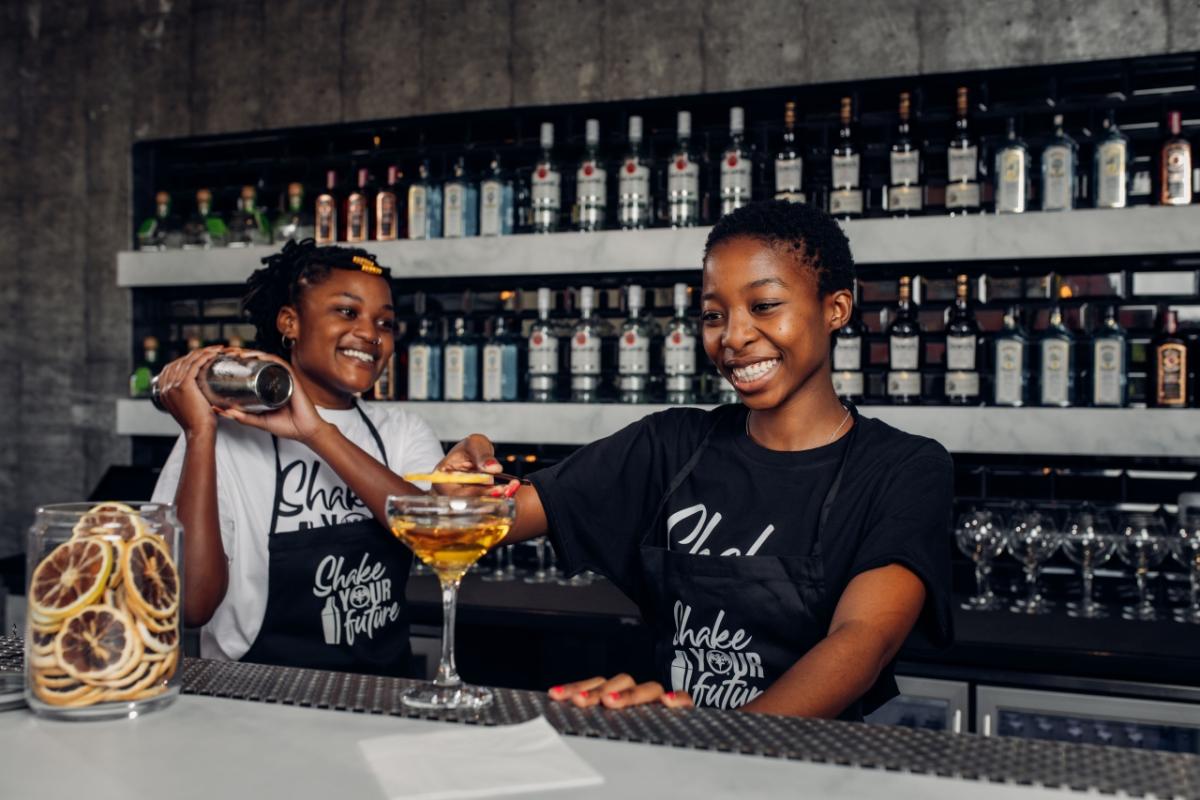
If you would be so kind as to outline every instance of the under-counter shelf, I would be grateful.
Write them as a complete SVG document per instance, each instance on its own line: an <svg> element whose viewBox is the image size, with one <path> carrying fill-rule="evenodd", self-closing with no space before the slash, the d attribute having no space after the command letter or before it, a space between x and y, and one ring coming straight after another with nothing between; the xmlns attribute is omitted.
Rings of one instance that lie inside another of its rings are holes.
<svg viewBox="0 0 1200 800"><path fill-rule="evenodd" d="M1200 458L1200 409L1172 410L1161 409L1021 408L918 406L912 407L864 406L861 412L909 432L937 439L953 453L1030 454ZM429 422L440 439L452 442L471 432L484 432L499 443L581 445L612 433L647 414L669 407L663 405L494 403L413 403L407 404ZM175 436L179 431L172 418L141 399L117 401L117 434L137 436Z"/></svg>
<svg viewBox="0 0 1200 800"><path fill-rule="evenodd" d="M1080 210L1064 213L1032 213L1021 215L930 216L905 219L868 219L844 223L857 264L926 263L1200 253L1200 205L1181 208L1145 207L1120 210ZM365 243L397 277L429 279L470 277L697 270L708 228L533 235ZM123 287L241 284L275 246L156 252L123 252L118 255L118 284Z"/></svg>

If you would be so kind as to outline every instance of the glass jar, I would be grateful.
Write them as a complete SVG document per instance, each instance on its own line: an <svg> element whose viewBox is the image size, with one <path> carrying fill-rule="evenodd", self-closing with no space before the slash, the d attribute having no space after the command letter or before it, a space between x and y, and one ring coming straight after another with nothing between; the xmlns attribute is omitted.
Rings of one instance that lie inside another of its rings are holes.
<svg viewBox="0 0 1200 800"><path fill-rule="evenodd" d="M131 717L170 704L179 693L182 665L180 616L182 608L182 528L171 504L109 502L100 504L74 503L40 507L27 538L26 701L37 714L58 719Z"/></svg>

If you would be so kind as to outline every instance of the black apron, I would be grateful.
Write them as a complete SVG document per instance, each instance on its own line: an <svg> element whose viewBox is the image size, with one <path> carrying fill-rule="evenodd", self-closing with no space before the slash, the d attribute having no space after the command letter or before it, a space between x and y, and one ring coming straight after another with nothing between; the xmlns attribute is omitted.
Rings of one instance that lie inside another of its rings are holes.
<svg viewBox="0 0 1200 800"><path fill-rule="evenodd" d="M698 463L712 435L725 420L719 416L709 428L696 451L673 478L658 505L651 530L642 541L643 617L651 623L660 682L676 691L687 690L699 707L736 708L754 699L827 635L837 598L827 595L821 549L821 536L834 503L859 426L857 409L849 406L854 421L833 480L821 506L815 543L811 554L803 557L767 556L721 556L692 554L669 550L664 516L669 498L681 486ZM857 701L842 713L841 719L862 720L862 701Z"/></svg>
<svg viewBox="0 0 1200 800"><path fill-rule="evenodd" d="M283 490L283 477L277 438L272 436L276 465L275 495L269 537L268 597L262 625L252 646L241 660L276 665L399 676L407 675L411 656L405 587L412 560L412 551L398 543L380 523L373 518L276 534ZM378 446L383 464L388 465L387 453L377 430L357 403L355 407Z"/></svg>

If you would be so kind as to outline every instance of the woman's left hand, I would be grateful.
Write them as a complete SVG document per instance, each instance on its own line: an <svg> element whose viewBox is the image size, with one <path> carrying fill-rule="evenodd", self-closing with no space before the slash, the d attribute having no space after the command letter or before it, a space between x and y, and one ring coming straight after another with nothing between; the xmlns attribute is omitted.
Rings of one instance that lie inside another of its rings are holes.
<svg viewBox="0 0 1200 800"><path fill-rule="evenodd" d="M233 408L217 409L219 415L245 425L261 429L279 437L307 443L330 426L322 419L288 363L277 356L260 351L229 348L225 352L231 355L255 358L276 363L287 369L292 376L293 392L288 404L276 410L262 413L250 413Z"/></svg>
<svg viewBox="0 0 1200 800"><path fill-rule="evenodd" d="M579 708L601 704L610 709L618 709L652 703L659 703L670 708L690 708L695 705L687 692L664 691L662 685L657 682L638 683L629 675L624 673L608 679L600 676L551 688L548 693L552 701L571 702Z"/></svg>

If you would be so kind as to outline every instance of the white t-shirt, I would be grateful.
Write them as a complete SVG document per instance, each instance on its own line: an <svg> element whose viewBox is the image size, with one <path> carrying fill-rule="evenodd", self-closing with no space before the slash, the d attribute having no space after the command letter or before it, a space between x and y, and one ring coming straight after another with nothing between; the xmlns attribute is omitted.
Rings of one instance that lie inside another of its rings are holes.
<svg viewBox="0 0 1200 800"><path fill-rule="evenodd" d="M271 435L263 431L223 419L219 421L215 452L219 522L224 551L229 561L229 584L224 598L201 632L201 656L207 658L238 660L250 649L261 627L267 604L269 560L268 541L275 493L276 467ZM304 444L279 438L279 454L284 480L276 533L284 535L298 530L372 518L369 510L332 469ZM396 474L432 471L443 455L441 445L426 421L401 407L365 403L360 405L377 430L387 452L389 468ZM336 425L345 437L379 460L379 446L356 409L336 410L317 408L322 418ZM153 502L173 502L182 469L187 440L181 435L164 466L153 494Z"/></svg>

